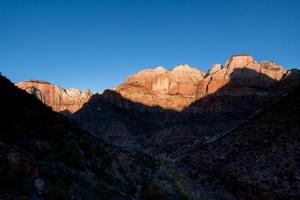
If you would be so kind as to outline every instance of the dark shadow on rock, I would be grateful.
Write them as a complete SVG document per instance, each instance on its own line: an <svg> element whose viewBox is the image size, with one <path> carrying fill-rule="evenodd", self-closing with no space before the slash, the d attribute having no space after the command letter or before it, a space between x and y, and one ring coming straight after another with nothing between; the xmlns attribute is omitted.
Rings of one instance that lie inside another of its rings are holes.
<svg viewBox="0 0 300 200"><path fill-rule="evenodd" d="M161 129L165 127L169 123L174 123L176 118L174 118L178 113L172 110L163 109L157 106L150 107L142 104L134 102L122 97L117 91L107 90L102 94L94 94L89 101L83 105L83 107L75 113L73 113L72 118L83 126L82 127L95 135L99 136L107 142L120 146L126 146L129 148L141 148L141 140L144 140L146 135Z"/></svg>
<svg viewBox="0 0 300 200"><path fill-rule="evenodd" d="M67 110L60 111L59 113L65 116L70 117L71 117L72 113L72 112L66 109Z"/></svg>

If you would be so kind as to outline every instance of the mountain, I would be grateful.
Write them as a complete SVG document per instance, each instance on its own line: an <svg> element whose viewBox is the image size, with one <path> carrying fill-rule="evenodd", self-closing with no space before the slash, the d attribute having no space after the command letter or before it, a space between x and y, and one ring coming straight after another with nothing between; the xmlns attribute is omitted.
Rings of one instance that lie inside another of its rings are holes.
<svg viewBox="0 0 300 200"><path fill-rule="evenodd" d="M206 74L198 69L185 65L180 65L169 71L168 71L161 67L158 67L154 69L146 69L132 76L126 81L116 88L116 91L120 93L123 97L135 102L141 103L148 106L159 106L165 109L171 109L180 111L189 106L192 102L210 94L214 93L234 79L242 81L241 85L255 87L267 88L276 82L279 81L289 73L287 70L273 62L256 62L252 56L246 55L236 55L228 59L224 66L217 64L212 66L212 67ZM243 95L241 92L247 93L256 92L253 88L252 92L248 87L247 90L240 91L236 94Z"/></svg>
<svg viewBox="0 0 300 200"><path fill-rule="evenodd" d="M180 171L197 183L202 185L209 184L212 180L233 193L240 199L300 199L300 131L299 118L300 108L299 104L300 98L300 86L298 81L298 87L292 92L259 113L256 114L240 127L227 133L214 138L201 145L197 144L176 158L178 164L177 166Z"/></svg>
<svg viewBox="0 0 300 200"><path fill-rule="evenodd" d="M180 189L164 170L160 169L160 162L137 151L126 151L105 143L75 125L67 118L53 111L35 97L20 89L0 74L0 119L1 123L0 130L0 199L9 199L13 200L26 199L82 199L86 200L93 199L182 199L182 193Z"/></svg>
<svg viewBox="0 0 300 200"><path fill-rule="evenodd" d="M248 55L237 55L228 59L224 66L216 64L206 74L198 70L182 64L169 72L161 67L153 69L146 69L132 76L114 90L106 91L102 94L95 95L79 110L71 116L85 129L109 143L128 148L137 148L151 154L170 153L176 153L194 143L202 143L215 135L224 133L238 126L248 119L251 115L268 106L296 87L299 76L298 70L288 70L272 62L258 62Z"/></svg>
<svg viewBox="0 0 300 200"><path fill-rule="evenodd" d="M73 88L69 89L64 89L59 86L54 85L49 83L45 81L32 80L28 81L16 83L16 86L22 89L35 96L44 103L53 109L54 111L63 113L68 114L72 113L80 109L84 103L88 101L92 95L92 92L88 90L86 91L81 91L78 89Z"/></svg>

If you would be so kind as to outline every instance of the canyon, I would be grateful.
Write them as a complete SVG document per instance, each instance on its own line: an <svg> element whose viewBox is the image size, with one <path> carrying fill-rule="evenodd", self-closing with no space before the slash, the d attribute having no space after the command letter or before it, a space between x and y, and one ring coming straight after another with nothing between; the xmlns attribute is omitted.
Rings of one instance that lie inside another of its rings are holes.
<svg viewBox="0 0 300 200"><path fill-rule="evenodd" d="M16 100L22 98L31 103L22 106L21 110L13 109L14 115L22 115L12 125L5 119L6 126L1 131L5 145L2 156L14 152L20 154L26 160L33 160L38 163L39 154L43 155L47 152L55 156L55 150L46 146L53 145L60 141L60 147L65 146L71 149L72 159L56 158L52 162L54 166L63 161L65 171L72 172L67 178L74 179L80 173L91 179L81 181L93 185L93 181L102 186L101 190L76 184L77 188L103 194L111 198L144 199L155 194L158 199L268 199L299 199L299 139L298 110L300 74L299 69L288 69L271 61L257 61L250 55L242 54L232 56L223 64L215 64L206 72L185 64L175 66L172 70L167 70L161 66L152 69L148 68L133 75L113 89L108 89L101 93L93 94L89 91L81 91L77 89L65 89L47 82L34 80L10 84L4 77L1 84L5 86L3 91L14 90L15 96L10 96L4 104L13 105ZM33 134L29 136L17 135L18 143L6 135L10 128L14 133ZM41 145L37 155L31 148L25 147L28 142ZM9 156L10 163L5 163L3 167L19 165ZM40 125L36 127L29 121L22 122L34 115L34 121ZM68 193L72 194L72 188L67 187L67 182L63 181L63 187L67 188ZM41 109L45 119L37 117ZM10 143L17 145L18 149L11 148ZM45 129L45 136L38 133ZM122 184L119 188L116 184L117 180ZM55 184L51 179L50 183L53 188ZM27 109L36 110L31 114ZM42 167L48 160L43 160ZM55 132L61 133L63 137L59 136ZM106 191L114 191L110 195ZM11 111L5 110L7 115ZM38 107L31 108L32 104Z"/></svg>

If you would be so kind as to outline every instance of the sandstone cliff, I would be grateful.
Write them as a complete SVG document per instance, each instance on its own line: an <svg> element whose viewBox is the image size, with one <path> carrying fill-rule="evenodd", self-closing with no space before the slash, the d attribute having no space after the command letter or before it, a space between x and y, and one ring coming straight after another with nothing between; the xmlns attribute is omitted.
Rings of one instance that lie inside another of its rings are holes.
<svg viewBox="0 0 300 200"><path fill-rule="evenodd" d="M73 88L69 89L64 89L58 86L49 83L44 81L38 81L34 80L32 81L28 81L16 83L16 86L26 91L31 94L35 95L41 101L52 108L55 112L71 113L75 112L80 109L83 105L85 103L91 98L92 92L88 90L86 91L81 91L78 89Z"/></svg>

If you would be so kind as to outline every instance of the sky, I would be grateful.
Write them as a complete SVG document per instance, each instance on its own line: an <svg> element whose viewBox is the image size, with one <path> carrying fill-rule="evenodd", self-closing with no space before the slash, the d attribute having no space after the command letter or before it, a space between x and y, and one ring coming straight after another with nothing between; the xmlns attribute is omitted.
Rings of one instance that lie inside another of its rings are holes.
<svg viewBox="0 0 300 200"><path fill-rule="evenodd" d="M97 91L113 87L126 80L129 76L143 69L160 65L168 69L180 64L187 64L206 71L215 63L224 64L231 55L243 53L250 54L258 61L271 60L290 69L300 67L300 1L294 0L129 0L0 0L0 72L14 82L35 79L48 81L66 88L72 87Z"/></svg>

